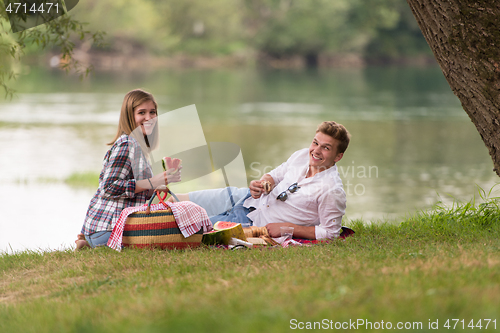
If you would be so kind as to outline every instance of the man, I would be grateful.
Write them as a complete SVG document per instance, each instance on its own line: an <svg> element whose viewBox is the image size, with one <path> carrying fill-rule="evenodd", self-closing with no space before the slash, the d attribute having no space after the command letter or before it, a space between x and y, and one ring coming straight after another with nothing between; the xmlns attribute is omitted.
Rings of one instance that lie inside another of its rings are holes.
<svg viewBox="0 0 500 333"><path fill-rule="evenodd" d="M346 197L338 171L335 164L342 158L350 140L350 135L344 126L333 121L327 121L320 124L309 148L305 148L296 152L285 162L258 180L251 181L248 189L242 189L232 188L191 192L183 198L190 200L206 209L213 223L219 221L229 221L258 226L266 226L271 237L277 237L281 236L280 227L287 226L294 227L294 237L309 239L332 239L338 237L341 229L341 222L346 206ZM270 183L270 191L265 191L265 181ZM226 211L228 198L233 202Z"/></svg>

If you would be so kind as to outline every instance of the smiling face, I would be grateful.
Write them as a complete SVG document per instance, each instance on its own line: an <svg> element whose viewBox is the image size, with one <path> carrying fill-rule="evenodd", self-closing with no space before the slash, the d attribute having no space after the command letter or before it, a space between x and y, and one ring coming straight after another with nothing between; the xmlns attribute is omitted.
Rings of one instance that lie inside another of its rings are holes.
<svg viewBox="0 0 500 333"><path fill-rule="evenodd" d="M153 101L149 100L144 102L138 106L134 110L134 117L136 128L141 127L143 135L149 135L151 134L156 123L157 112L156 107Z"/></svg>
<svg viewBox="0 0 500 333"><path fill-rule="evenodd" d="M337 148L339 141L335 139L328 135L321 132L317 132L313 140L309 149L309 158L310 172L312 172L312 175L325 170L333 166L343 157L343 153L337 153Z"/></svg>

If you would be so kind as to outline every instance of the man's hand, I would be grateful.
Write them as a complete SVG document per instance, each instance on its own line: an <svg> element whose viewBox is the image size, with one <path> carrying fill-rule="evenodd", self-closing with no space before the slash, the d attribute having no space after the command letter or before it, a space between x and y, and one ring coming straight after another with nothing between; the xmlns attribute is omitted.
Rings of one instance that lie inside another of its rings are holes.
<svg viewBox="0 0 500 333"><path fill-rule="evenodd" d="M292 223L270 223L266 225L266 227L270 236L274 238L281 237L281 234L280 227L286 226L290 226L291 225L288 225ZM291 226L294 227L295 226L293 223Z"/></svg>
<svg viewBox="0 0 500 333"><path fill-rule="evenodd" d="M263 181L267 181L271 183L271 189L274 188L275 184L274 183L274 179L268 174L264 174L260 180L255 180L251 181L249 186L250 192L252 197L256 199L260 197L265 192L264 188L262 184Z"/></svg>
<svg viewBox="0 0 500 333"><path fill-rule="evenodd" d="M250 192L252 197L256 199L260 197L264 191L262 184L262 180L255 180L251 181L249 186Z"/></svg>

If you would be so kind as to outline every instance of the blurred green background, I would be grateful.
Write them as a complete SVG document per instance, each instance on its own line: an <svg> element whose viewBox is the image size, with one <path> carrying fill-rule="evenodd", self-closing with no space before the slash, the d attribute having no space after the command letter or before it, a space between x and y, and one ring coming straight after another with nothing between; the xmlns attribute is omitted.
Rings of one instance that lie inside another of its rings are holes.
<svg viewBox="0 0 500 333"><path fill-rule="evenodd" d="M146 54L164 57L180 56L233 57L246 64L255 62L288 66L313 66L318 65L334 66L364 63L372 64L409 62L432 58L432 54L421 33L405 0L310 0L306 1L288 0L214 0L210 1L196 0L175 1L147 0L88 0L79 2L69 13L82 22L87 22L89 31L100 30L106 32L106 46L93 52L115 52L130 56ZM75 39L78 48L86 53L89 46ZM28 45L27 54L40 52L37 47Z"/></svg>

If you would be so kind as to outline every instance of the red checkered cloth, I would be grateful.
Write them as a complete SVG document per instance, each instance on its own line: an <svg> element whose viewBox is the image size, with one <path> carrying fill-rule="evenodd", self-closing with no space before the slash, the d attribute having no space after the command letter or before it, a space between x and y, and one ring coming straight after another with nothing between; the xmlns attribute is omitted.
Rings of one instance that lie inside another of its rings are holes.
<svg viewBox="0 0 500 333"><path fill-rule="evenodd" d="M164 202L170 207L180 230L184 237L188 237L196 233L203 228L204 233L213 230L212 225L205 210L201 207L194 203L189 201L183 201L174 203L168 202ZM114 228L108 241L107 246L121 252L124 226L128 216L135 212L147 210L147 204L136 207L130 207L123 210ZM165 210L168 208L161 204L151 204L151 211L161 210Z"/></svg>

